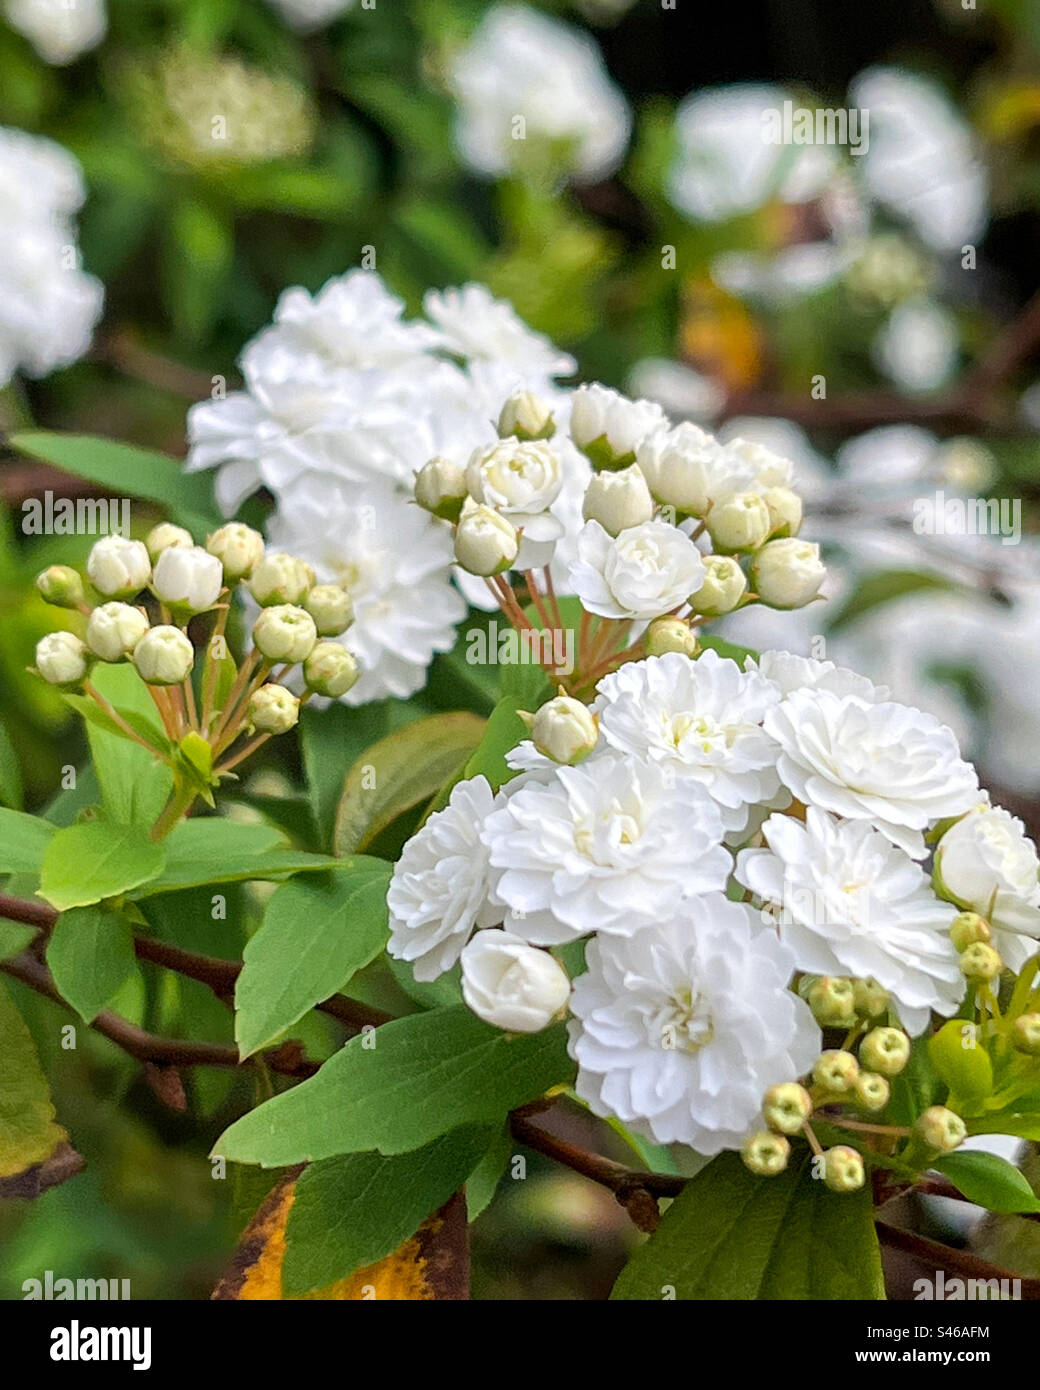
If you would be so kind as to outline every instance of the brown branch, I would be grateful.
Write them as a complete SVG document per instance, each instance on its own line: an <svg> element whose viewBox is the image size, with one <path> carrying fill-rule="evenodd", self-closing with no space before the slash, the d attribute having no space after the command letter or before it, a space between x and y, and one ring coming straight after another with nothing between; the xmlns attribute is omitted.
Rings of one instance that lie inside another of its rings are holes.
<svg viewBox="0 0 1040 1390"><path fill-rule="evenodd" d="M926 1263L968 1278L981 1280L1019 1278L1010 1271L963 1250L958 1250L928 1238L881 1221L874 1221L880 1245L905 1253ZM1021 1276L1022 1299L1032 1301L1040 1301L1040 1279Z"/></svg>
<svg viewBox="0 0 1040 1390"><path fill-rule="evenodd" d="M48 930L52 927L58 915L54 909L42 901L29 901L0 893L0 917L39 929Z"/></svg>
<svg viewBox="0 0 1040 1390"><path fill-rule="evenodd" d="M124 327L115 329L97 339L91 354L92 359L112 367L124 375L156 389L168 392L193 402L211 397L213 386L211 375L176 362L144 346L137 338L133 331Z"/></svg>

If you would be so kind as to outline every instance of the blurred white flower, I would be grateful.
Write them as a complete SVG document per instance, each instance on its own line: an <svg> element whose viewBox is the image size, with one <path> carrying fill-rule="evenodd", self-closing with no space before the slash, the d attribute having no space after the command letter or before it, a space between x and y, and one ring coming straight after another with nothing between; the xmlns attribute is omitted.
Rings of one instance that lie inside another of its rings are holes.
<svg viewBox="0 0 1040 1390"><path fill-rule="evenodd" d="M837 666L832 662L798 656L786 651L764 651L757 660L749 658L745 663L745 671L757 671L778 687L783 697L798 689L821 689L830 691L839 697L852 694L869 703L878 703L890 699L888 687L878 687L865 677L850 668Z"/></svg>
<svg viewBox="0 0 1040 1390"><path fill-rule="evenodd" d="M900 387L909 392L927 392L940 387L950 379L956 367L959 353L959 336L955 316L942 305L932 300L920 298L906 301L895 308L875 339L872 351L877 366Z"/></svg>
<svg viewBox="0 0 1040 1390"><path fill-rule="evenodd" d="M42 59L51 65L64 66L98 45L104 37L107 29L107 16L105 0L5 0L4 13L9 24L30 41Z"/></svg>
<svg viewBox="0 0 1040 1390"><path fill-rule="evenodd" d="M424 298L424 311L440 332L442 346L451 352L471 359L497 362L547 377L572 374L578 366L572 356L558 350L546 336L529 328L506 301L495 299L484 285L469 284L459 289L430 290Z"/></svg>
<svg viewBox="0 0 1040 1390"><path fill-rule="evenodd" d="M647 358L635 364L628 378L628 388L632 396L644 398L659 404L669 415L689 418L695 421L709 420L721 410L726 400L726 391L710 378L684 364L665 358Z"/></svg>
<svg viewBox="0 0 1040 1390"><path fill-rule="evenodd" d="M330 23L353 7L355 0L267 0L279 12L291 27L305 33L314 31Z"/></svg>
<svg viewBox="0 0 1040 1390"><path fill-rule="evenodd" d="M479 173L498 177L523 164L528 157L538 162L543 155L584 183L605 178L619 166L628 143L631 118L627 103L607 73L598 47L592 37L524 5L500 4L492 7L467 45L454 57L449 80L459 106L456 136L463 159Z"/></svg>

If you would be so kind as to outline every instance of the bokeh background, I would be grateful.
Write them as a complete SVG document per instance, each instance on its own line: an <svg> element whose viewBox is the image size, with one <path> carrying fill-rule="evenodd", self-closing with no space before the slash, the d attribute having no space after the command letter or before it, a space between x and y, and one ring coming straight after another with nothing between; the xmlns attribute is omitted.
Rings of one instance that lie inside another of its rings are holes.
<svg viewBox="0 0 1040 1390"><path fill-rule="evenodd" d="M1040 312L1035 303L1040 216L1040 4L1035 0L860 0L760 0L728 6L622 0L507 6L448 0L77 0L75 33L47 0L0 0L0 125L52 136L80 160L88 194L77 224L82 267L105 285L105 310L85 357L40 380L17 374L0 392L0 430L25 425L114 436L183 456L186 406L209 395L214 376L236 381L236 358L288 284L317 288L367 257L415 312L426 288L482 281L579 360L581 375L659 400L673 416L768 442L795 460L809 512L804 533L827 544L831 601L794 617L752 613L730 621L729 636L753 646L789 645L853 665L951 722L997 798L1040 829L1040 585L1036 534L1040 476ZM65 1277L130 1277L135 1297L205 1298L262 1191L248 1175L214 1183L205 1153L229 1115L251 1099L231 1077L197 1078L180 1113L102 1039L63 1054L46 1004L22 994L64 1122L89 1162L84 1174L33 1203L0 1203L0 1297L20 1298L22 1279L48 1268ZM531 1179L509 1184L475 1228L474 1296L602 1298L636 1235L608 1193L531 1161ZM53 615L27 595L34 573L55 558L73 564L76 540L24 537L17 524L21 500L50 485L74 496L72 482L8 453L0 463L0 728L29 809L52 801L61 767L83 755L64 705L23 670ZM762 145L761 111L790 98L796 106L867 107L871 120L868 150ZM914 503L936 495L1020 502L1021 537L915 534ZM217 1037L228 1023L218 1005L183 981L175 997L128 1001L140 1017ZM1018 1236L988 1231L986 1250L1035 1271L1037 1257ZM261 772L278 791L302 786L301 771L287 754ZM516 110L528 120L523 142L502 136ZM227 114L226 138L213 139L212 112Z"/></svg>

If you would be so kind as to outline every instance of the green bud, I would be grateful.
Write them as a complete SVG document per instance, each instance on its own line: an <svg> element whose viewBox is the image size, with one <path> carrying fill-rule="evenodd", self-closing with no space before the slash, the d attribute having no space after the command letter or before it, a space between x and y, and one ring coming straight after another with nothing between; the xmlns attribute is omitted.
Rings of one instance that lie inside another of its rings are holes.
<svg viewBox="0 0 1040 1390"><path fill-rule="evenodd" d="M862 1157L859 1152L849 1146L839 1145L826 1151L824 1155L824 1180L827 1187L837 1193L847 1193L856 1191L863 1187L865 1179L865 1170Z"/></svg>
<svg viewBox="0 0 1040 1390"><path fill-rule="evenodd" d="M331 698L340 698L358 681L359 671L356 659L352 653L339 643L319 640L305 660L303 668L305 680L309 688L319 695Z"/></svg>
<svg viewBox="0 0 1040 1390"><path fill-rule="evenodd" d="M967 1136L966 1125L959 1115L945 1107L936 1105L928 1108L917 1119L914 1129L929 1149L944 1153L951 1152L962 1144Z"/></svg>
<svg viewBox="0 0 1040 1390"><path fill-rule="evenodd" d="M1031 1056L1040 1056L1040 1013L1022 1014L1013 1024L1011 1035L1012 1044L1015 1050Z"/></svg>
<svg viewBox="0 0 1040 1390"><path fill-rule="evenodd" d="M796 1082L776 1084L767 1091L763 1104L763 1115L771 1131L789 1135L799 1133L812 1111L812 1100L806 1089Z"/></svg>
<svg viewBox="0 0 1040 1390"><path fill-rule="evenodd" d="M331 637L341 635L353 621L353 606L351 596L344 587L333 584L321 584L312 588L304 601L303 606L314 620L319 637Z"/></svg>
<svg viewBox="0 0 1040 1390"><path fill-rule="evenodd" d="M855 1011L859 1017L870 1019L880 1016L888 1007L890 1000L889 992L872 978L855 980L853 984Z"/></svg>
<svg viewBox="0 0 1040 1390"><path fill-rule="evenodd" d="M846 978L822 976L815 979L808 989L807 1001L817 1022L822 1026L839 1027L849 1027L854 1021L856 1016L854 987L852 981Z"/></svg>
<svg viewBox="0 0 1040 1390"><path fill-rule="evenodd" d="M467 496L467 485L465 471L460 465L444 457L438 456L429 460L416 474L414 488L416 501L423 509L444 520L457 521Z"/></svg>
<svg viewBox="0 0 1040 1390"><path fill-rule="evenodd" d="M842 1050L828 1050L821 1054L813 1070L813 1078L817 1085L834 1094L843 1094L853 1089L859 1074L859 1063L852 1053Z"/></svg>
<svg viewBox="0 0 1040 1390"><path fill-rule="evenodd" d="M998 978L1003 968L1003 962L998 952L990 945L982 941L978 941L968 947L960 956L959 965L962 974L969 980L980 982L988 982Z"/></svg>
<svg viewBox="0 0 1040 1390"><path fill-rule="evenodd" d="M75 609L84 601L84 591L82 581L78 573L72 568L62 565L52 565L40 573L36 579L36 587L46 603L62 608Z"/></svg>
<svg viewBox="0 0 1040 1390"><path fill-rule="evenodd" d="M870 1072L861 1072L855 1084L856 1101L863 1109L873 1112L883 1110L887 1104L890 1097L890 1086L888 1081L878 1073Z"/></svg>
<svg viewBox="0 0 1040 1390"><path fill-rule="evenodd" d="M861 1063L869 1070L887 1077L897 1076L905 1068L910 1058L911 1046L909 1037L903 1030L893 1027L879 1027L870 1031L861 1042L859 1052Z"/></svg>
<svg viewBox="0 0 1040 1390"><path fill-rule="evenodd" d="M790 1153L790 1143L781 1135L766 1130L754 1134L745 1141L742 1150L742 1160L749 1170L759 1176L774 1176L782 1172L787 1166Z"/></svg>
<svg viewBox="0 0 1040 1390"><path fill-rule="evenodd" d="M258 732L277 735L287 732L297 724L299 713L299 700L289 689L277 684L265 684L253 693L248 703L248 719L250 726Z"/></svg>
<svg viewBox="0 0 1040 1390"><path fill-rule="evenodd" d="M976 912L964 911L957 914L950 927L950 937L955 950L959 953L963 953L971 946L978 943L990 944L992 935L989 923Z"/></svg>
<svg viewBox="0 0 1040 1390"><path fill-rule="evenodd" d="M145 545L154 564L165 549L172 548L192 549L195 545L194 539L189 531L182 527L163 521L152 528L145 540Z"/></svg>
<svg viewBox="0 0 1040 1390"><path fill-rule="evenodd" d="M646 634L646 649L649 656L661 656L671 652L678 652L693 658L697 656L700 650L699 644L687 621L673 617L662 617L651 622Z"/></svg>

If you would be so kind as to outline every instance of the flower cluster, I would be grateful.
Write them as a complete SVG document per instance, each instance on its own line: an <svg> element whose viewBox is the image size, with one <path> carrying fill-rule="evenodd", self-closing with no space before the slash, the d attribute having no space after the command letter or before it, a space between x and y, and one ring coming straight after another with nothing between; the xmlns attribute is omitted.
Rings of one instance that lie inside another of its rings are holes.
<svg viewBox="0 0 1040 1390"><path fill-rule="evenodd" d="M507 756L515 775L496 792L482 776L461 783L406 845L390 886L391 955L411 962L418 980L431 980L461 961L463 995L478 1016L510 1031L534 1031L570 1009L570 1050L578 1065L576 1092L592 1110L660 1143L682 1143L705 1155L740 1148L751 1170L767 1175L785 1167L792 1135L803 1133L821 1156L821 1174L835 1191L852 1191L864 1181L863 1157L853 1142L822 1149L812 1126L848 1127L858 1141L889 1101L889 1081L909 1060L911 1040L969 1003L992 1025L999 1016L992 984L1005 966L1018 970L1037 953L1040 934L1040 865L1019 821L989 803L948 728L851 671L779 651L739 663L710 650L631 659L597 681L589 704L561 693L527 717L530 736ZM952 1096L948 1107L932 1106L907 1134L906 1164L922 1163L961 1142L968 1130ZM1022 1019L1000 1018L1023 1065L1035 1034L1028 989L1019 1000ZM572 947L584 942L584 962L568 989ZM627 469L620 439L598 431ZM827 1046L824 1030L841 1029L841 1046ZM933 876L921 865L934 845Z"/></svg>

